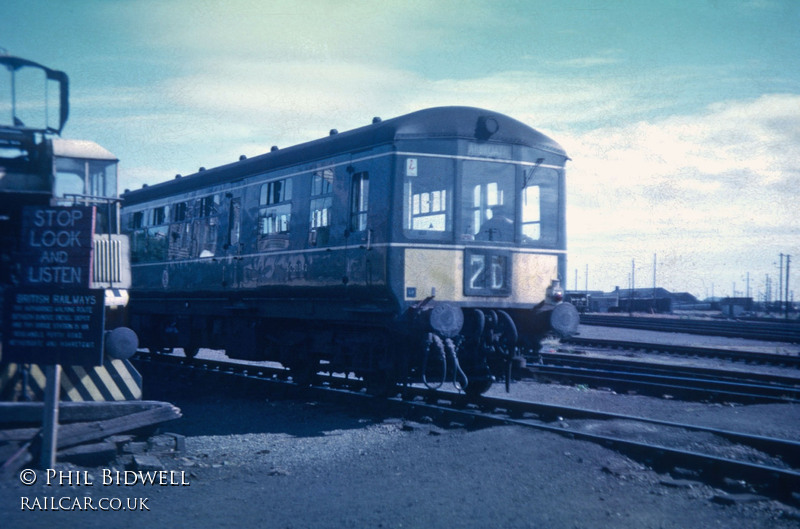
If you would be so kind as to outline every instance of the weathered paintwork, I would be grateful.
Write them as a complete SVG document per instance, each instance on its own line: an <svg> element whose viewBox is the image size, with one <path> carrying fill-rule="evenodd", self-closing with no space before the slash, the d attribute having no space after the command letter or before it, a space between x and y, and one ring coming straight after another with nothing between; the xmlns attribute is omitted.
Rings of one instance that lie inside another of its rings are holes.
<svg viewBox="0 0 800 529"><path fill-rule="evenodd" d="M404 353L387 344L387 336L401 336L405 347L427 349L425 335L438 332L436 325L455 325L451 317L463 311L468 325L472 309L488 315L490 325L501 325L491 311L504 310L501 320L532 320L518 326L538 333L546 289L565 274L564 178L565 152L557 143L524 124L495 112L465 107L443 107L421 111L292 147L125 193L122 223L131 236L134 265L131 308L145 347L183 347L191 354L199 347L224 347L230 356L278 360L294 365L310 357L342 363L343 369L371 373L383 365L415 364L428 353ZM472 373L485 363L483 349L491 348L478 337L472 346ZM455 348L466 347L471 337L456 337ZM439 310L431 321L432 308L450 303L455 309ZM405 366L405 372L422 369L417 365Z"/></svg>

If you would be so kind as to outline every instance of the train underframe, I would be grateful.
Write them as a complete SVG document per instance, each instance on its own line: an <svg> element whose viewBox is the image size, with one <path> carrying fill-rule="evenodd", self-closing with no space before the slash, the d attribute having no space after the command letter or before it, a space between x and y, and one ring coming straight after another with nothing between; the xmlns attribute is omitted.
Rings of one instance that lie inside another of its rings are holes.
<svg viewBox="0 0 800 529"><path fill-rule="evenodd" d="M304 385L312 384L317 373L324 372L353 375L364 379L370 392L382 395L392 394L403 383L423 383L434 389L450 384L470 395L483 394L499 379L510 382L514 368L524 365L523 354L538 351L542 339L549 333L563 336L572 335L577 327L578 313L572 305L562 303L553 305L544 303L529 309L462 308L446 304L432 304L409 307L401 316L391 316L379 311L359 314L359 318L337 319L264 317L233 310L226 316L210 313L181 314L175 311L132 310L131 323L140 338L141 346L155 352L182 348L188 358L195 356L200 348L224 349L229 358L257 361L277 361L289 369L294 381Z"/></svg>

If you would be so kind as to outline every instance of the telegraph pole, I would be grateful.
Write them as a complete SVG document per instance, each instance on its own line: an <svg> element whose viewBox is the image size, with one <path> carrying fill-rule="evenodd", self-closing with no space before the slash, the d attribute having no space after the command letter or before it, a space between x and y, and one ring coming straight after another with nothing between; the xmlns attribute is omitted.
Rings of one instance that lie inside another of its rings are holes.
<svg viewBox="0 0 800 529"><path fill-rule="evenodd" d="M656 311L656 279L657 259L657 255L658 254L654 253L653 258L653 279L652 312L655 313Z"/></svg>
<svg viewBox="0 0 800 529"><path fill-rule="evenodd" d="M766 274L765 281L765 299L764 299L767 312L769 312L769 304L771 300L771 295L772 293L771 288L771 283L769 274Z"/></svg>
<svg viewBox="0 0 800 529"><path fill-rule="evenodd" d="M786 254L786 270L785 293L785 304L786 302L785 311L785 318L788 319L789 315L790 302L789 299L789 282L790 260L790 255Z"/></svg>
<svg viewBox="0 0 800 529"><path fill-rule="evenodd" d="M630 305L629 307L630 311L631 316L634 309L633 304L633 300L635 289L635 260L632 260L631 284L631 293L629 301Z"/></svg>
<svg viewBox="0 0 800 529"><path fill-rule="evenodd" d="M778 313L781 309L783 304L783 256L782 252L780 255L779 276L778 299Z"/></svg>
<svg viewBox="0 0 800 529"><path fill-rule="evenodd" d="M657 254L654 253L653 262L653 284L654 296L655 298L656 283L656 279L657 259Z"/></svg>

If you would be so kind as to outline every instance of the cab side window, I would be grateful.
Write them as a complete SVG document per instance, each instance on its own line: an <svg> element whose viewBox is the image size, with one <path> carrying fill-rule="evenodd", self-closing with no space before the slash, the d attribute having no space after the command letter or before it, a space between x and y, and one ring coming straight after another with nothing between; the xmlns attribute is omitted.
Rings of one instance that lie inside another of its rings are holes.
<svg viewBox="0 0 800 529"><path fill-rule="evenodd" d="M454 167L451 161L432 158L423 158L411 157L404 160L403 230L406 236L412 238L441 239L450 235L453 228L453 191Z"/></svg>

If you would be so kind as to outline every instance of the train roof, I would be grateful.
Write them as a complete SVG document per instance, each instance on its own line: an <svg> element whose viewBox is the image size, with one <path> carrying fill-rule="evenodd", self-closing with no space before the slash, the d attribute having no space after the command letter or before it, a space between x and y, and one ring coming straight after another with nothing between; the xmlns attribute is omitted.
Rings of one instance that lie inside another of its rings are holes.
<svg viewBox="0 0 800 529"><path fill-rule="evenodd" d="M110 161L119 161L117 157L105 148L94 142L87 140L77 140L58 138L52 140L54 155L62 157L71 158L88 159Z"/></svg>
<svg viewBox="0 0 800 529"><path fill-rule="evenodd" d="M123 197L127 203L133 204L176 193L186 192L250 175L323 159L345 153L385 144L391 144L399 140L430 139L476 139L488 142L508 143L537 148L563 157L567 156L563 148L549 137L519 121L497 112L471 107L448 106L425 109L387 120L374 119L372 124L341 133L332 130L329 136L283 149L276 149L264 154L206 170L136 190L126 192Z"/></svg>

